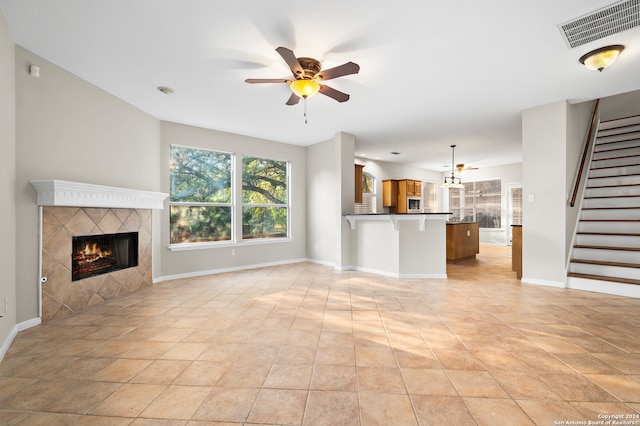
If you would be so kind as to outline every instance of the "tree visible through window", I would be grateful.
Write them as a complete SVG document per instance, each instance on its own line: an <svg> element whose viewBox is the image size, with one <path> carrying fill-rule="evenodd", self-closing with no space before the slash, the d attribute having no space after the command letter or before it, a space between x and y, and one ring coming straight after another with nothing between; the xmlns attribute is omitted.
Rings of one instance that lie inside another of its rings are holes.
<svg viewBox="0 0 640 426"><path fill-rule="evenodd" d="M267 238L280 238L288 236L288 218L289 214L288 177L289 162L252 157L242 157L242 192L243 210L242 239Z"/></svg>
<svg viewBox="0 0 640 426"><path fill-rule="evenodd" d="M449 202L450 210L453 214L450 220L455 221L473 221L478 222L480 228L501 228L502 207L501 194L501 182L498 178L494 180L467 182L463 183L465 189L457 189L453 188L449 189Z"/></svg>
<svg viewBox="0 0 640 426"><path fill-rule="evenodd" d="M178 146L170 146L170 238L171 244L223 241L232 239L232 172L233 154Z"/></svg>

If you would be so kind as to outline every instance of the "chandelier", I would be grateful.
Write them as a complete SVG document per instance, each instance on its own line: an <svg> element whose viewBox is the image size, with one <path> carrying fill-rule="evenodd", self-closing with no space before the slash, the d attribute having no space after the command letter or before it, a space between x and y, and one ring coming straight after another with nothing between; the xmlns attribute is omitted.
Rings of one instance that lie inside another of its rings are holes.
<svg viewBox="0 0 640 426"><path fill-rule="evenodd" d="M452 151L452 158L451 177L445 177L441 188L465 188L461 181L460 177L455 178L455 167L454 169L455 161L455 149L456 145L451 145Z"/></svg>

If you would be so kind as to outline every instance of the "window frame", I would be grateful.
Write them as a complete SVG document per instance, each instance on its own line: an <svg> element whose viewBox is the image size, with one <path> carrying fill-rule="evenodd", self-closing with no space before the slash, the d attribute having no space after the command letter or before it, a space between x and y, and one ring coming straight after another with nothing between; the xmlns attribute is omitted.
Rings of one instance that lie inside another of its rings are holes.
<svg viewBox="0 0 640 426"><path fill-rule="evenodd" d="M292 216L292 160L228 151L206 147L177 144L169 144L169 161L171 165L171 147L178 147L195 150L209 151L231 155L230 182L230 203L171 202L171 172L169 168L169 192L168 225L169 243L168 250L173 251L183 251L218 248L222 247L282 243L293 241ZM243 157L256 158L266 160L281 161L286 163L286 180L287 200L286 204L246 204L251 206L280 207L286 207L287 221L287 237L243 238L243 209L245 205L242 196L243 174ZM171 205L185 205L198 206L196 205L230 207L231 225L231 239L225 240L182 243L171 243Z"/></svg>
<svg viewBox="0 0 640 426"><path fill-rule="evenodd" d="M180 144L170 144L169 147L169 198L169 233L170 249L181 248L181 249L205 246L216 246L229 244L235 242L235 205L234 201L235 197L235 170L236 154L232 152L200 147L189 146ZM230 159L229 182L229 202L206 202L172 201L172 197L173 193L172 189L171 172L172 156L171 151L173 147L177 147L195 151L204 151L213 152L217 154L229 155ZM231 234L230 238L226 240L176 243L171 242L172 238L171 229L172 225L171 220L171 208L174 206L209 207L228 207L230 211L230 228Z"/></svg>
<svg viewBox="0 0 640 426"><path fill-rule="evenodd" d="M239 174L240 178L240 188L239 193L240 207L239 209L240 215L239 231L237 240L241 242L254 244L256 243L279 242L291 239L291 161L278 159L274 158L247 154L242 154L240 160L240 170ZM286 203L245 203L243 198L244 184L244 158L253 158L262 160L282 162L286 164L286 175L285 179L286 191ZM287 221L286 222L286 236L280 237L271 237L245 238L244 233L244 211L245 207L264 207L269 208L273 207L280 208L286 208Z"/></svg>
<svg viewBox="0 0 640 426"><path fill-rule="evenodd" d="M478 222L480 229L489 231L502 230L504 229L504 200L503 187L504 185L501 178L488 178L484 179L463 182L463 185L473 185L473 187L470 194L467 194L466 186L465 189L450 188L448 196L449 202L449 211L453 212L457 209L459 220L463 220L468 214L463 215L460 213L470 211L474 221ZM481 227L477 216L478 212L477 196L476 192L478 191L477 186L479 183L490 182L496 181L500 184L500 191L491 195L497 195L500 197L499 204L500 208L498 217L500 221L499 227ZM459 200L459 204L457 207L453 207L452 198L456 196ZM467 206L465 200L471 196L471 206ZM457 196L452 195L457 192Z"/></svg>

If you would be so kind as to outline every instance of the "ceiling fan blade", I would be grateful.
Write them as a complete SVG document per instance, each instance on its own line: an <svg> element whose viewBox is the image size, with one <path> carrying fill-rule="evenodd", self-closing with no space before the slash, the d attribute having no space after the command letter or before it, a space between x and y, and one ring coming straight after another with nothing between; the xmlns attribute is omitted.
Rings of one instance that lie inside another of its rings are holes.
<svg viewBox="0 0 640 426"><path fill-rule="evenodd" d="M296 77L301 75L305 72L296 57L293 51L284 47L279 47L275 49L281 56L290 68L295 78Z"/></svg>
<svg viewBox="0 0 640 426"><path fill-rule="evenodd" d="M286 103L286 105L295 105L299 103L300 99L295 93L292 93L290 97Z"/></svg>
<svg viewBox="0 0 640 426"><path fill-rule="evenodd" d="M328 80L347 75L355 74L359 72L360 66L353 62L349 62L342 65L332 68L325 70L321 70L317 77L318 80Z"/></svg>
<svg viewBox="0 0 640 426"><path fill-rule="evenodd" d="M339 102L345 102L349 100L350 96L350 95L347 94L337 90L325 85L320 85L320 87L319 92Z"/></svg>
<svg viewBox="0 0 640 426"><path fill-rule="evenodd" d="M263 83L291 83L292 81L293 80L281 79L246 79L245 82L250 84Z"/></svg>

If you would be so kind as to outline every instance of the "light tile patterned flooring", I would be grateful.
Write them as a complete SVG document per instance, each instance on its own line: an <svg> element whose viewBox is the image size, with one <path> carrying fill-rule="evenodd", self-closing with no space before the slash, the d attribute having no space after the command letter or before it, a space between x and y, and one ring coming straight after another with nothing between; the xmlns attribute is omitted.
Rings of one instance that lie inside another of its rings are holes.
<svg viewBox="0 0 640 426"><path fill-rule="evenodd" d="M552 425L570 421L599 421L606 415L627 415L640 425L640 300L593 293L521 284L511 270L509 248L483 246L478 259L448 267L448 280L394 279L357 272L337 272L329 267L305 263L166 282L64 319L49 322L19 333L0 366L0 425L191 425L214 424L397 425Z"/></svg>

